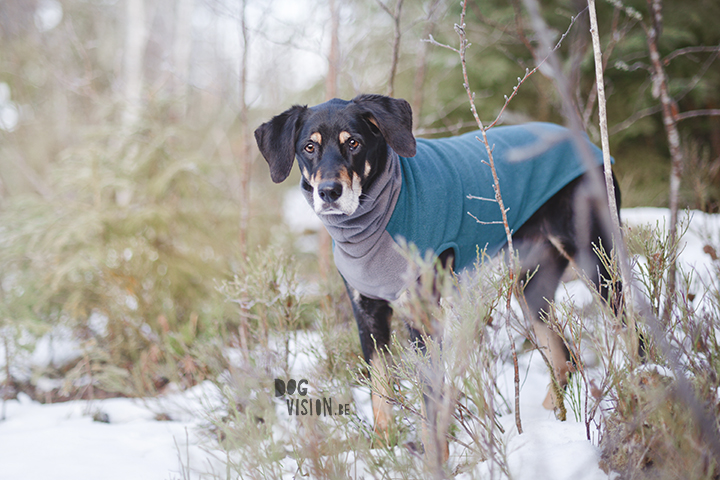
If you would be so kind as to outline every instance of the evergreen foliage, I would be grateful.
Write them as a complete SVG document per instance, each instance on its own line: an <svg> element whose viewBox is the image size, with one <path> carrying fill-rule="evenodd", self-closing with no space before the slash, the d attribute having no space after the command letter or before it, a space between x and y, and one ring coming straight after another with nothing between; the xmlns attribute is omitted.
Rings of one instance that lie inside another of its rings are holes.
<svg viewBox="0 0 720 480"><path fill-rule="evenodd" d="M139 364L149 377L167 374L153 369L152 364L181 361L197 337L214 334L218 324L224 317L226 308L212 282L229 276L234 262L232 241L238 207L210 180L219 172L194 149L190 133L177 126L162 127L158 122L148 122L148 127L128 134L104 127L90 130L82 142L61 152L49 171L51 198L29 195L15 196L1 213L0 259L5 273L4 318L16 327L29 320L38 325L65 326L106 354L100 362L133 371ZM192 366L180 364L180 375L193 374ZM128 383L122 391L131 394Z"/></svg>

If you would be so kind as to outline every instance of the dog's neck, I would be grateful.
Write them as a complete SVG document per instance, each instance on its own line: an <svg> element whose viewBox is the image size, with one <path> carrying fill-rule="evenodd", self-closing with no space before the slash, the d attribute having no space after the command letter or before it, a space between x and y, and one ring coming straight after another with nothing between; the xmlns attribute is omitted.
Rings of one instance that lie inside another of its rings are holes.
<svg viewBox="0 0 720 480"><path fill-rule="evenodd" d="M388 154L385 168L377 176L367 190L361 195L359 208L351 215L319 215L320 219L335 242L335 248L340 248L353 257L359 257L365 255L385 229L391 217L400 192L402 181L400 163L398 155L388 147ZM309 204L314 211L313 192L300 188Z"/></svg>
<svg viewBox="0 0 720 480"><path fill-rule="evenodd" d="M402 183L402 174L399 157L394 151L388 148L387 164L367 190L363 192L359 207L352 215L323 215L319 216L334 241L333 249L335 265L347 283L362 294L372 298L394 301L406 286L407 259L396 249L397 245L386 229L392 216L400 194ZM312 193L300 188L312 208L313 206Z"/></svg>

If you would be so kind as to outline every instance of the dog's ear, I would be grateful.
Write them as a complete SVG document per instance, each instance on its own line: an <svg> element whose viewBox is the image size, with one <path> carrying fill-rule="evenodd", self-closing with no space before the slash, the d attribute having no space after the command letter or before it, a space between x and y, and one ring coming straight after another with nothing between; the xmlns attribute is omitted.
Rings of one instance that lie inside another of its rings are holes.
<svg viewBox="0 0 720 480"><path fill-rule="evenodd" d="M367 116L369 121L375 125L393 150L403 157L413 157L416 153L416 142L412 132L412 110L410 105L407 101L380 95L371 95L363 94L353 99L353 103L359 107L362 114Z"/></svg>
<svg viewBox="0 0 720 480"><path fill-rule="evenodd" d="M257 144L261 153L269 165L272 180L276 183L284 181L290 174L295 156L295 141L308 107L296 105L274 117L269 121L259 126L254 133Z"/></svg>

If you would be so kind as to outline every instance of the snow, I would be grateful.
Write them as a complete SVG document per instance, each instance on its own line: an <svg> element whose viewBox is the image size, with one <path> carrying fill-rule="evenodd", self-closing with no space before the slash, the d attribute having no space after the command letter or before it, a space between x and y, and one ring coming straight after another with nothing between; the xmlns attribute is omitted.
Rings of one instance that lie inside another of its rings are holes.
<svg viewBox="0 0 720 480"><path fill-rule="evenodd" d="M203 463L210 458L198 448L198 429L200 416L173 421L157 421L153 407L161 407L157 402L132 399L110 399L98 401L78 401L42 405L31 400L24 394L19 394L19 400L7 403L7 419L0 423L0 479L7 480L17 479L30 480L37 479L70 480L100 478L107 480L149 480L182 478L183 465L187 465L188 450L191 460L198 459L193 465ZM191 390L176 398L187 407L198 390ZM108 423L93 420L93 415L100 412L106 414Z"/></svg>
<svg viewBox="0 0 720 480"><path fill-rule="evenodd" d="M105 480L168 480L192 478L225 478L223 456L208 448L201 427L207 423L206 413L211 405L217 405L218 391L209 381L187 391L170 393L155 399L113 399L42 405L21 393L17 400L5 402L6 419L0 422L0 480L72 480L101 478ZM505 446L510 477L517 480L612 479L598 467L599 450L586 436L585 424L574 420L569 410L567 422L557 421L553 414L539 406L547 390L547 373L540 356L526 353L519 356L522 379L521 411L524 433L518 435L513 413L504 413L498 419L504 430L502 442ZM695 271L698 288L717 279L709 267L709 255L702 250L708 239L720 240L720 216L692 212L690 227L684 239L680 258L682 268ZM292 375L299 379L311 372L320 341L313 333L299 334L293 341ZM640 208L622 211L623 222L631 226L643 224L665 225L668 214L667 210ZM46 338L39 343L31 362L42 365L72 355L72 339L51 351ZM371 423L372 417L368 390L361 388L352 390L353 407L365 421ZM571 282L558 293L559 298L573 298L583 304L587 299L578 282ZM497 383L504 392L512 392L513 379L511 366L503 366ZM481 469L491 468L490 462L481 462L476 471L457 474L457 478L491 477ZM450 463L458 463L464 454L462 446L452 442ZM282 462L286 472L295 472L294 461L288 457ZM491 478L505 478L496 470ZM161 414L171 421L159 421ZM362 461L354 467L362 471ZM93 416L110 422L94 421ZM347 460L351 461L355 456L348 453ZM278 404L278 416L284 409Z"/></svg>

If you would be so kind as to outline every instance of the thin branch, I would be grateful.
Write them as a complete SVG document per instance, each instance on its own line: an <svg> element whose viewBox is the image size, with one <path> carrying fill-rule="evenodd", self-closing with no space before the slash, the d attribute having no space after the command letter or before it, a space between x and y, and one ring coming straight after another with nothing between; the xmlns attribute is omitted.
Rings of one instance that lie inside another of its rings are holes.
<svg viewBox="0 0 720 480"><path fill-rule="evenodd" d="M625 22L623 26L619 30L618 26L621 10L617 8L614 11L612 22L610 40L603 54L603 73L606 69L610 58L615 48L618 44L627 34L635 23L635 22L629 20ZM589 92L583 115L583 125L587 125L595 104L597 93L597 87L594 83L590 92Z"/></svg>
<svg viewBox="0 0 720 480"><path fill-rule="evenodd" d="M444 127L432 128L419 128L414 131L415 136L446 134L450 133L455 134L461 130L467 128L472 127L476 125L474 121L470 122L464 122L460 121L454 125Z"/></svg>
<svg viewBox="0 0 720 480"><path fill-rule="evenodd" d="M376 0L377 4L389 15L394 18L394 14L393 13L385 3L380 0Z"/></svg>
<svg viewBox="0 0 720 480"><path fill-rule="evenodd" d="M519 0L512 0L511 2L514 10L515 16L514 14L515 20L516 32L519 37L521 41L526 47L534 58L535 51L532 47L532 45L527 37L524 32L524 26L522 21L521 6Z"/></svg>
<svg viewBox="0 0 720 480"><path fill-rule="evenodd" d="M637 121L645 117L653 115L662 112L663 107L661 103L654 106L646 108L635 113L622 122L613 126L610 130L610 134L613 135L629 127ZM705 62L699 72L695 74L686 87L686 88L672 100L676 103L683 98L694 89L716 58L720 52L720 49L711 51L715 51L715 55L710 56ZM676 115L676 121L697 116L715 116L715 113L706 113L691 114L689 112ZM643 64L643 68L649 71L652 76L653 73L653 67L648 66ZM718 110L700 110L696 112L715 112ZM631 69L626 64L622 69Z"/></svg>
<svg viewBox="0 0 720 480"><path fill-rule="evenodd" d="M401 13L404 0L397 0L394 13L391 11L387 5L380 0L376 0L379 6L393 19L394 27L394 35L392 47L392 54L391 67L388 82L387 95L392 97L394 94L394 83L397 70L397 66L399 61L399 51L402 33L400 27Z"/></svg>
<svg viewBox="0 0 720 480"><path fill-rule="evenodd" d="M484 225L504 225L504 221L483 221L478 219L475 215L468 211L467 214L477 221L477 223Z"/></svg>
<svg viewBox="0 0 720 480"><path fill-rule="evenodd" d="M471 199L485 201L496 203L496 201L497 200L488 198L475 196L473 195L467 195L466 198Z"/></svg>
<svg viewBox="0 0 720 480"><path fill-rule="evenodd" d="M659 104L652 107L646 108L633 114L625 120L620 123L613 126L609 131L611 135L615 134L630 127L634 123L642 118L653 115L658 113L662 110L662 106Z"/></svg>
<svg viewBox="0 0 720 480"><path fill-rule="evenodd" d="M595 0L588 0L588 5L591 27L590 31L591 33L594 55L596 78L596 87L598 99L599 117L599 123L601 135L601 141L603 157L603 163L610 215L613 223L613 232L620 232L620 223L613 179L608 134L605 91L604 82L604 67L599 35ZM612 243L618 243L619 239L615 238Z"/></svg>
<svg viewBox="0 0 720 480"><path fill-rule="evenodd" d="M552 54L561 47L562 43L569 33L579 16L587 10L587 6L576 15L571 17L571 21L566 30L555 45L543 59L532 69L526 68L525 74L522 78L518 76L518 81L517 85L513 87L513 91L510 96L504 95L505 102L494 121L484 129L477 115L474 104L474 94L471 94L471 110L473 110L474 116L481 130L486 130L496 125L500 120L508 105L517 94L519 87L533 74L538 71ZM471 44L467 42L458 49L448 45L438 42L430 35L426 41L437 46L448 49L464 57L464 49L467 49ZM455 25L456 31L458 31L459 26ZM530 52L535 56L534 50ZM465 85L466 90L469 88ZM465 20L461 19L461 22Z"/></svg>
<svg viewBox="0 0 720 480"><path fill-rule="evenodd" d="M570 31L579 16L587 10L587 7L582 10L576 15L571 17L571 21L566 30L562 35L554 47L531 71L526 67L525 75L521 78L518 77L518 84L513 87L513 91L509 97L505 94L505 103L498 114L496 118L487 128L491 128L497 124L500 120L509 103L516 95L520 86L533 74L540 69L550 56L561 47L562 43Z"/></svg>
<svg viewBox="0 0 720 480"><path fill-rule="evenodd" d="M427 62L428 46L426 42L421 42L420 47L420 51L416 59L416 70L413 85L413 90L412 109L414 117L413 122L414 125L419 125L422 114L422 110L424 101L424 85L427 72ZM433 0L426 15L422 38L425 38L431 35L435 27L439 10L440 0Z"/></svg>
<svg viewBox="0 0 720 480"><path fill-rule="evenodd" d="M470 5L471 9L478 20L487 25L501 32L505 32L507 25L502 24L494 21L489 18L483 14L478 5L478 1L474 0Z"/></svg>
<svg viewBox="0 0 720 480"><path fill-rule="evenodd" d="M686 47L675 51L664 57L662 61L664 65L668 65L671 61L679 56L694 53L699 53L720 52L720 45L711 47L703 46Z"/></svg>
<svg viewBox="0 0 720 480"><path fill-rule="evenodd" d="M604 183L592 157L589 144L583 134L582 128L582 121L575 106L568 82L559 60L555 55L548 60L550 65L555 74L553 81L561 101L562 113L565 118L572 137L573 144L578 150L580 158L586 166L586 176L588 180L588 185L583 192L589 202L589 206L598 215L602 231L610 233L616 241L612 248L617 254L622 279L630 295L632 286L632 275L627 250L620 231L615 223L611 220L607 196L607 191L602 187ZM539 0L524 0L541 47L547 50L551 50L551 33L540 12ZM625 303L626 308L632 308L631 304Z"/></svg>
<svg viewBox="0 0 720 480"><path fill-rule="evenodd" d="M697 110L680 113L675 116L675 120L679 122L680 121L685 120L691 118L703 116L720 116L720 109L707 109L703 110Z"/></svg>
<svg viewBox="0 0 720 480"><path fill-rule="evenodd" d="M499 181L494 161L493 150L488 141L486 131L478 115L474 100L474 95L470 87L467 71L466 56L466 51L469 46L466 35L465 26L465 20L467 0L463 0L460 25L455 24L455 29L458 34L460 42L458 50L461 62L464 85L470 103L471 111L482 136L482 142L485 146L488 156L488 160L493 176L493 186L495 197L501 211L508 244L508 253L511 260L515 258L512 237L512 232L508 224L507 213L501 194ZM519 434L523 433L520 411L519 395L520 391L519 366L514 341L510 332L509 320L506 327L511 347L514 367L515 399L515 417L517 430ZM510 302L513 291L517 291L517 280L514 270L514 264L509 267L509 277L512 287L508 290L507 307L510 311Z"/></svg>

